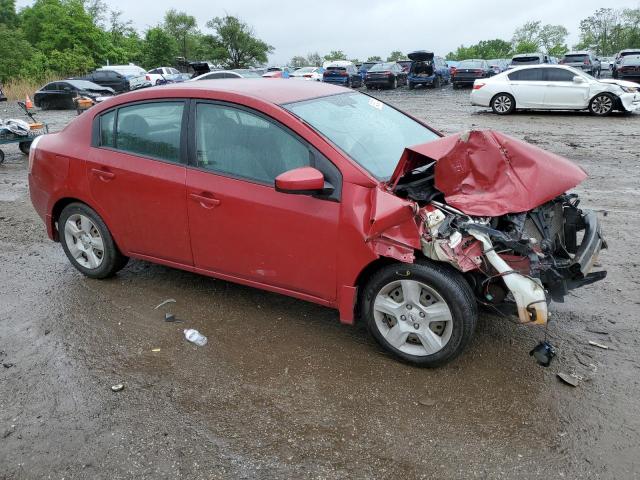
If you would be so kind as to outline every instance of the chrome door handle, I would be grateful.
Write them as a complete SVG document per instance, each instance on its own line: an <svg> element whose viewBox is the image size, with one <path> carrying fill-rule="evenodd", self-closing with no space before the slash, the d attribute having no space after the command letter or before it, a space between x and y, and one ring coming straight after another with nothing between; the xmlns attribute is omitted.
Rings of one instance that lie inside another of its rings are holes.
<svg viewBox="0 0 640 480"><path fill-rule="evenodd" d="M107 181L111 180L115 178L115 174L111 172L107 171L97 168L92 168L91 171L93 175L99 177L102 181Z"/></svg>
<svg viewBox="0 0 640 480"><path fill-rule="evenodd" d="M192 193L190 193L190 198L195 201L199 203L202 207L207 209L211 209L217 206L221 203L219 199L203 195Z"/></svg>

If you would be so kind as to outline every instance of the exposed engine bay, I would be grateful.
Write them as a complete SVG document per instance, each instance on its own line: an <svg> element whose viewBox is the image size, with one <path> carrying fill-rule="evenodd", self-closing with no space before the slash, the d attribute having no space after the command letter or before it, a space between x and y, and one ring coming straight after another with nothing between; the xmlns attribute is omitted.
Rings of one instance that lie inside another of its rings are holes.
<svg viewBox="0 0 640 480"><path fill-rule="evenodd" d="M565 193L587 176L582 170L567 160L496 132L472 131L407 149L389 184L396 200L387 202L384 209L377 200L372 227L388 228L397 200L403 199L412 208L422 254L429 259L447 263L463 273L472 287L479 303L504 313L511 313L515 306L519 321L523 323L546 324L548 316L547 299L561 302L569 290L603 279L606 271L591 272L600 251L608 246L602 237L595 212L580 209L578 195Z"/></svg>

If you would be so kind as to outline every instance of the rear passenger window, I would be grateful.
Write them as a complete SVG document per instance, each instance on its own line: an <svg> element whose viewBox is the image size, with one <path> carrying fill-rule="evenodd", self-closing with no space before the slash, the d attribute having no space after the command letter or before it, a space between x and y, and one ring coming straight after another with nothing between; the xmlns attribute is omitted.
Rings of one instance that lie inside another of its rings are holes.
<svg viewBox="0 0 640 480"><path fill-rule="evenodd" d="M559 68L550 68L546 69L545 68L546 78L547 81L553 81L572 82L575 75L573 72Z"/></svg>
<svg viewBox="0 0 640 480"><path fill-rule="evenodd" d="M542 81L542 69L538 68L531 68L515 71L507 75L510 81Z"/></svg>
<svg viewBox="0 0 640 480"><path fill-rule="evenodd" d="M265 183L272 184L279 174L294 168L310 165L311 152L308 147L285 129L262 117L243 110L214 104L198 104L196 114L196 144L197 166L219 173Z"/></svg>
<svg viewBox="0 0 640 480"><path fill-rule="evenodd" d="M182 118L184 106L184 102L161 102L140 104L118 109L116 136L116 148L123 151L168 161L180 162L180 142Z"/></svg>
<svg viewBox="0 0 640 480"><path fill-rule="evenodd" d="M115 138L114 134L115 120L116 111L114 110L105 114L100 117L100 146L112 147L113 149L115 146Z"/></svg>

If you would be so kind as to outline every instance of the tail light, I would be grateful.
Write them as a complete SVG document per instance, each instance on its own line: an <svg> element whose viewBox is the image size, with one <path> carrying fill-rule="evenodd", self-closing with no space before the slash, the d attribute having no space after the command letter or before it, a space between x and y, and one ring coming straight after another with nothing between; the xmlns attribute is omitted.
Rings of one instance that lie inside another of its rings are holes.
<svg viewBox="0 0 640 480"><path fill-rule="evenodd" d="M310 78L313 76L310 74L304 74L303 77L306 78Z"/></svg>
<svg viewBox="0 0 640 480"><path fill-rule="evenodd" d="M28 173L31 174L36 153L37 149L38 142L42 139L42 135L39 136L35 137L33 141L30 146L28 160Z"/></svg>
<svg viewBox="0 0 640 480"><path fill-rule="evenodd" d="M566 62L566 60L565 59L561 59L559 62L559 64L565 64Z"/></svg>
<svg viewBox="0 0 640 480"><path fill-rule="evenodd" d="M583 63L584 65L588 65L590 64L590 60L589 59L585 59Z"/></svg>
<svg viewBox="0 0 640 480"><path fill-rule="evenodd" d="M150 75L146 75L145 78L147 81L151 81Z"/></svg>
<svg viewBox="0 0 640 480"><path fill-rule="evenodd" d="M345 71L341 71L340 74L340 76L344 77L348 76L348 73Z"/></svg>
<svg viewBox="0 0 640 480"><path fill-rule="evenodd" d="M450 70L450 75L454 76L457 70L457 68L455 67L451 67Z"/></svg>
<svg viewBox="0 0 640 480"><path fill-rule="evenodd" d="M482 87L486 85L485 83L481 83L475 82L473 86L473 90L478 90L482 88Z"/></svg>

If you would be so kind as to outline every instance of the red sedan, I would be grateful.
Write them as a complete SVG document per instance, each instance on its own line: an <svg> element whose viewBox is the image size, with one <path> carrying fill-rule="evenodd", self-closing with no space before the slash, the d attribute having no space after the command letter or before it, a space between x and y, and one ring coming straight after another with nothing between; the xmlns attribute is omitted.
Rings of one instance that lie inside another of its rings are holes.
<svg viewBox="0 0 640 480"><path fill-rule="evenodd" d="M441 365L458 355L473 336L479 304L494 308L511 307L521 322L544 324L547 320L547 298L560 299L568 289L603 278L605 272L590 272L597 254L605 245L594 213L579 209L577 196L564 193L586 178L584 172L568 160L492 131L475 131L444 137L415 118L365 94L319 82L270 82L236 79L175 84L133 92L109 99L75 119L61 132L40 137L32 144L29 161L29 184L32 203L44 222L50 239L60 242L72 265L92 279L112 276L133 257L284 294L338 309L342 323L364 320L378 343L407 362L430 366Z"/></svg>

